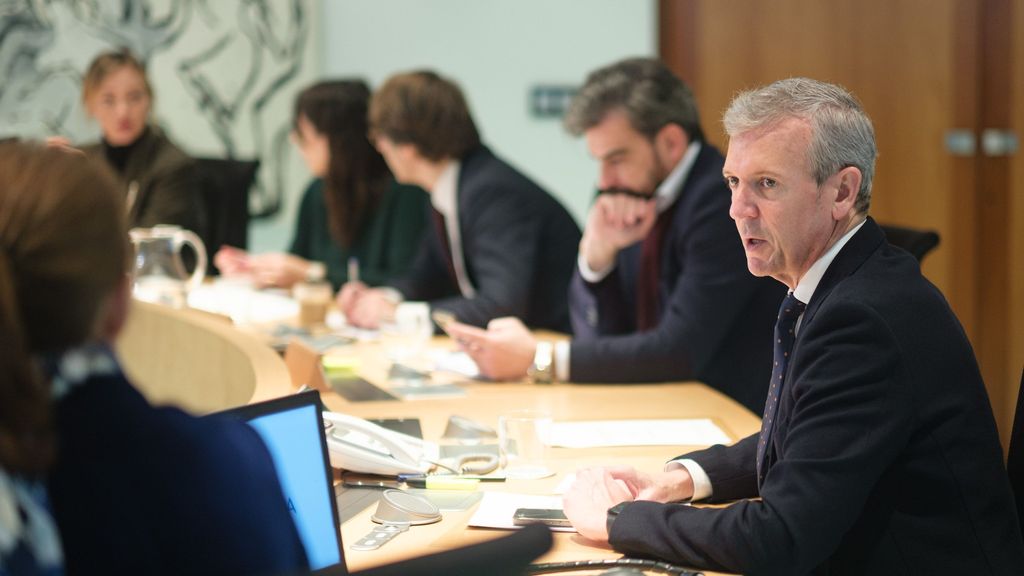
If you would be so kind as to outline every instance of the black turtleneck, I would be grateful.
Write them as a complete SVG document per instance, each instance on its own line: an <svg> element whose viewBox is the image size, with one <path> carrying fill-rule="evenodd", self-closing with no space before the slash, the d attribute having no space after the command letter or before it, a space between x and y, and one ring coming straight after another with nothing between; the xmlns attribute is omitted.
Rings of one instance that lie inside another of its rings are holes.
<svg viewBox="0 0 1024 576"><path fill-rule="evenodd" d="M102 143L105 156L112 167L120 174L124 173L130 158L140 143L150 131L147 126L135 141L124 146L113 146L103 139Z"/></svg>

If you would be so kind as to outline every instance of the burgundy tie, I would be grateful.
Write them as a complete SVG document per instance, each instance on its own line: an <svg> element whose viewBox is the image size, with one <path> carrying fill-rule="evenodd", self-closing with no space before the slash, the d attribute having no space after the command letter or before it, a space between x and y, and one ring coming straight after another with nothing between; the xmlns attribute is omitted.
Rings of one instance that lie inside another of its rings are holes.
<svg viewBox="0 0 1024 576"><path fill-rule="evenodd" d="M773 368L768 396L766 402L757 451L757 463L758 487L762 484L767 471L773 427L777 414L780 395L785 379L787 364L795 342L795 328L797 320L806 308L806 304L800 301L790 292L782 302L775 328Z"/></svg>
<svg viewBox="0 0 1024 576"><path fill-rule="evenodd" d="M639 273L637 279L637 329L641 332L652 330L657 326L660 318L660 273L662 246L674 212L671 206L659 214L652 229L642 243Z"/></svg>
<svg viewBox="0 0 1024 576"><path fill-rule="evenodd" d="M458 287L458 280L446 226L444 215L435 208L432 208L432 214L436 233L439 237L450 277L453 283Z"/></svg>

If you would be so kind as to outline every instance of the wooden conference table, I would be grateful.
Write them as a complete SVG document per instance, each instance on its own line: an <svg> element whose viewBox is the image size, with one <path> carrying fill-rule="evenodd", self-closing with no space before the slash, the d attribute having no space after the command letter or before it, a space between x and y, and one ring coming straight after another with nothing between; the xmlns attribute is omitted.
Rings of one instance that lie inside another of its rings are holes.
<svg viewBox="0 0 1024 576"><path fill-rule="evenodd" d="M323 394L324 403L332 410L367 418L420 418L424 438L437 441L442 435L449 416L457 414L496 428L501 413L517 409L539 409L551 414L555 421L607 419L710 418L735 441L760 430L759 418L728 397L700 383L644 385L599 385L466 382L455 377L466 390L466 396L400 401L350 402L330 391ZM174 401L200 413L294 392L283 361L266 345L228 324L195 312L170 310L149 305L137 304L119 347L126 369L148 396L159 401ZM547 479L480 483L480 489L533 494L550 494L566 475L581 467L617 464L653 471L661 469L667 459L702 446L661 446L571 449L549 448L548 464L557 474ZM467 528L472 509L462 512L449 512L436 524L414 527L377 551L353 551L346 546L345 555L350 571L358 570L503 536L503 531ZM597 546L573 533L556 533L553 549L538 561L547 562L620 557L610 548ZM357 358L360 376L386 388L387 355L379 344L358 344L339 349L337 353ZM342 525L343 543L353 543L371 530L373 505ZM439 338L434 345L452 346Z"/></svg>

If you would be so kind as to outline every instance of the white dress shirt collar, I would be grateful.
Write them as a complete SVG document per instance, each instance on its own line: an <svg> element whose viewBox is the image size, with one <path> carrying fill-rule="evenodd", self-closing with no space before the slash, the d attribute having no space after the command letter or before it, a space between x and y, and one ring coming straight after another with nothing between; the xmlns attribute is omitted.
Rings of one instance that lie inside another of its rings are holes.
<svg viewBox="0 0 1024 576"><path fill-rule="evenodd" d="M457 214L457 181L461 162L457 160L451 160L444 169L435 183L430 193L431 201L432 205L447 219Z"/></svg>
<svg viewBox="0 0 1024 576"><path fill-rule="evenodd" d="M834 259L849 240L865 223L866 219L845 234L813 264L799 281L793 293L798 300L806 304L809 302L822 278Z"/></svg>
<svg viewBox="0 0 1024 576"><path fill-rule="evenodd" d="M462 297L471 298L475 296L475 288L469 278L466 266L462 244L459 222L457 187L461 164L459 160L451 160L443 170L430 192L431 202L435 209L443 215L457 281Z"/></svg>
<svg viewBox="0 0 1024 576"><path fill-rule="evenodd" d="M659 214L670 207L680 195L686 180L702 147L700 141L690 142L682 158L658 187L655 193L656 210Z"/></svg>

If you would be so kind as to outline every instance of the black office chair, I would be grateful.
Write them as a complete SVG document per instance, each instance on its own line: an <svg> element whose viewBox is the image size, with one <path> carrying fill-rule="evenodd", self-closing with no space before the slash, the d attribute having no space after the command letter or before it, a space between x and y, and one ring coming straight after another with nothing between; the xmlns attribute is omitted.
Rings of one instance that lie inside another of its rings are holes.
<svg viewBox="0 0 1024 576"><path fill-rule="evenodd" d="M206 229L201 236L210 255L208 270L208 274L216 273L212 263L212 255L223 245L229 245L241 248L247 248L249 215L249 191L255 181L260 164L260 160L245 160L210 158L196 158L196 173L206 213Z"/></svg>
<svg viewBox="0 0 1024 576"><path fill-rule="evenodd" d="M1021 382L1017 402L1009 446L1008 454L1007 469L1016 502L1018 517L1021 523L1022 531L1024 533L1024 370L1022 370Z"/></svg>
<svg viewBox="0 0 1024 576"><path fill-rule="evenodd" d="M937 246L941 239L937 232L930 230L923 230L880 224L887 240L891 244L905 250L914 256L920 263L924 256Z"/></svg>

